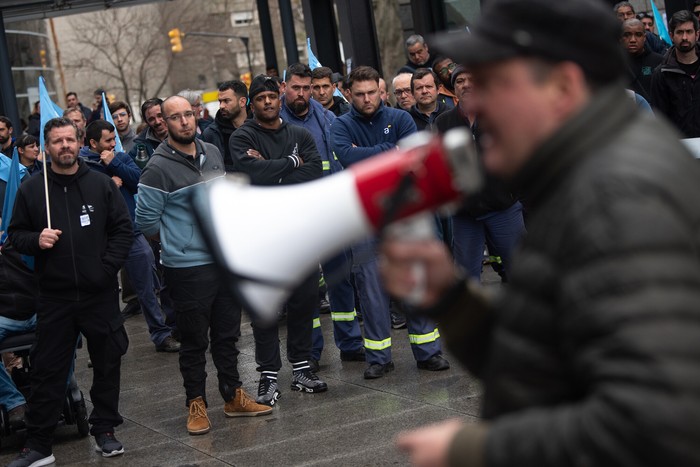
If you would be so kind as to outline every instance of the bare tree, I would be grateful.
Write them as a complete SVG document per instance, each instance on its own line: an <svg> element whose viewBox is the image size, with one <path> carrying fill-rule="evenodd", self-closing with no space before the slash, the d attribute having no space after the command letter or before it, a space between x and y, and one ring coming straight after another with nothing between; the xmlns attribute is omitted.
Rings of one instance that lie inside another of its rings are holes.
<svg viewBox="0 0 700 467"><path fill-rule="evenodd" d="M119 88L127 102L141 102L148 98L161 94L166 87L173 64L173 55L167 34L168 30L176 26L182 28L195 28L198 23L204 23L206 18L196 14L196 6L200 3L193 0L187 0L174 3L107 10L83 16L73 24L74 37L73 41L79 45L78 53L66 65L67 69L86 71L100 77L105 86ZM190 48L183 55L200 53L201 51Z"/></svg>

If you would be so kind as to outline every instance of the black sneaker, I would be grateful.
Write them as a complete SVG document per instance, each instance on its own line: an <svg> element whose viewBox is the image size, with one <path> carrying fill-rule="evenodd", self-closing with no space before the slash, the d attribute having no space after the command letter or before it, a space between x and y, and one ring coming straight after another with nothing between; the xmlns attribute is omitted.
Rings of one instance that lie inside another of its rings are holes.
<svg viewBox="0 0 700 467"><path fill-rule="evenodd" d="M51 454L46 455L26 447L21 450L19 454L7 467L37 467L49 465L55 462L55 457Z"/></svg>
<svg viewBox="0 0 700 467"><path fill-rule="evenodd" d="M326 391L328 388L326 383L319 379L317 375L311 371L309 367L308 367L293 371L293 377L291 385L291 389L296 391L312 393L317 393Z"/></svg>
<svg viewBox="0 0 700 467"><path fill-rule="evenodd" d="M391 313L391 325L393 329L402 329L407 327L406 319L404 315L398 312L392 310Z"/></svg>
<svg viewBox="0 0 700 467"><path fill-rule="evenodd" d="M257 403L266 405L273 407L278 399L282 396L278 389L277 380L277 374L274 372L263 372L259 381L258 390L258 394L256 400Z"/></svg>
<svg viewBox="0 0 700 467"><path fill-rule="evenodd" d="M383 377L387 373L395 369L394 362L389 362L385 364L380 364L376 363L372 364L365 370L364 375L364 379L375 379Z"/></svg>
<svg viewBox="0 0 700 467"><path fill-rule="evenodd" d="M308 362L310 368L313 373L316 373L320 371L320 365L319 361L312 358L313 359L309 359Z"/></svg>
<svg viewBox="0 0 700 467"><path fill-rule="evenodd" d="M362 347L358 350L353 352L349 352L341 351L340 354L340 360L345 362L352 361L366 361L366 353L364 347Z"/></svg>
<svg viewBox="0 0 700 467"><path fill-rule="evenodd" d="M97 444L96 449L97 452L102 452L102 457L111 457L123 454L124 450L122 443L117 440L112 432L108 432L95 435L95 439Z"/></svg>
<svg viewBox="0 0 700 467"><path fill-rule="evenodd" d="M417 361L417 368L430 371L441 371L449 369L450 365L448 361L441 355L437 354L427 360L423 361Z"/></svg>
<svg viewBox="0 0 700 467"><path fill-rule="evenodd" d="M137 299L135 299L128 302L125 306L121 312L122 315L125 319L142 313L141 308L139 303Z"/></svg>
<svg viewBox="0 0 700 467"><path fill-rule="evenodd" d="M321 298L319 301L319 312L322 314L327 314L331 312L330 307L331 309L329 301L325 298Z"/></svg>
<svg viewBox="0 0 700 467"><path fill-rule="evenodd" d="M167 336L159 345L156 345L156 352L163 352L172 353L179 352L181 345L178 341L171 336Z"/></svg>

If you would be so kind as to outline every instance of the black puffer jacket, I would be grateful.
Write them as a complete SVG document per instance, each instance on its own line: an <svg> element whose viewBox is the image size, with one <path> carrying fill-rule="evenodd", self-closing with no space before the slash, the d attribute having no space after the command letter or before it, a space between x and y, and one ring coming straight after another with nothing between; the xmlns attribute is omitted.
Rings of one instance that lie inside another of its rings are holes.
<svg viewBox="0 0 700 467"><path fill-rule="evenodd" d="M481 465L479 458L489 467L644 466L700 466L700 189L700 166L678 142L678 135L666 125L636 111L622 90L606 90L581 114L570 121L533 156L518 177L517 186L529 197L531 212L528 234L513 262L510 284L492 311L476 307L464 289L455 299L440 328L450 347L473 373L483 378L485 388L483 414L489 424L479 424L484 442L479 448L465 444L472 426L467 426L452 447L452 465Z"/></svg>

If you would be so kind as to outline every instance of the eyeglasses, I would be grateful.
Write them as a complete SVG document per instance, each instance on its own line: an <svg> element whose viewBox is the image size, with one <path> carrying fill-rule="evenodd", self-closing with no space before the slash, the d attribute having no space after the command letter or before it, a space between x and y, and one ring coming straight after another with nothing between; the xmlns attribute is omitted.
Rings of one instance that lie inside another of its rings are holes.
<svg viewBox="0 0 700 467"><path fill-rule="evenodd" d="M118 112L120 113L116 113L112 114L112 118L116 118L120 117L123 118L129 115L128 114L127 112Z"/></svg>
<svg viewBox="0 0 700 467"><path fill-rule="evenodd" d="M444 67L439 70L438 74L442 75L447 74L455 69L457 65L457 64L453 62Z"/></svg>
<svg viewBox="0 0 700 467"><path fill-rule="evenodd" d="M195 113L191 111L187 111L182 114L176 114L165 117L164 118L169 121L174 123L180 121L184 118L188 120L194 117Z"/></svg>
<svg viewBox="0 0 700 467"><path fill-rule="evenodd" d="M397 97L399 97L405 94L410 94L411 92L410 88L399 88L394 90L394 95Z"/></svg>

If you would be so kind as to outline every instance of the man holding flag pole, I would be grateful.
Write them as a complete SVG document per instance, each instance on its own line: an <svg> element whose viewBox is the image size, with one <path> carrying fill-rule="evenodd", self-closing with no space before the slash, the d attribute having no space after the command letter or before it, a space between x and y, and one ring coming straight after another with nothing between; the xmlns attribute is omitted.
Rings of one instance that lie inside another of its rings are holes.
<svg viewBox="0 0 700 467"><path fill-rule="evenodd" d="M37 309L37 340L32 351L34 370L31 375L31 389L26 416L28 438L20 454L9 466L16 467L47 465L55 460L52 454L53 434L61 413L76 342L81 333L87 338L89 355L94 367L93 383L90 392L93 409L89 419L98 450L105 457L123 454L124 448L114 435L114 428L124 422L118 411L121 357L127 351L128 339L119 309L117 273L127 258L133 241L132 224L125 202L117 187L110 178L90 170L78 156L79 146L77 129L71 121L64 118L53 118L44 125L47 159L44 170L44 187L38 177L30 178L19 187L8 231L9 239L18 252L35 257L35 275L39 288L39 305ZM49 195L55 203L49 205Z"/></svg>

